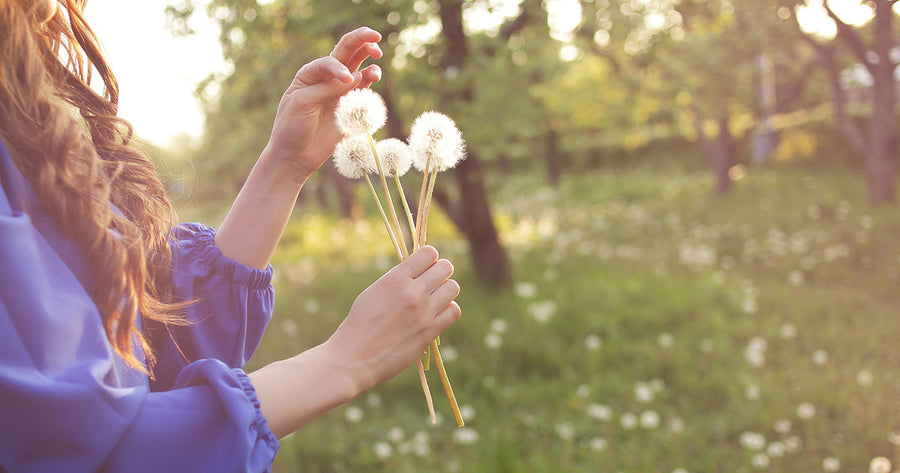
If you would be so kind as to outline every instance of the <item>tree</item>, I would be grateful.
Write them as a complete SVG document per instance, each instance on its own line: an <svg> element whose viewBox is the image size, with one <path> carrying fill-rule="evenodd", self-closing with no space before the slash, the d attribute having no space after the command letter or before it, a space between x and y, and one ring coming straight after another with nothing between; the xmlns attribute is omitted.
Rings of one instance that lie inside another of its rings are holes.
<svg viewBox="0 0 900 473"><path fill-rule="evenodd" d="M794 11L795 25L818 56L819 64L826 74L831 85L833 109L838 128L859 155L863 157L865 165L869 200L874 204L893 202L896 198L896 181L898 144L896 136L896 85L895 72L900 61L896 56L897 40L893 24L897 11L894 7L898 0L874 0L867 2L855 2L859 8L871 8L871 20L858 27L852 26L840 16L831 1L825 1L822 5L829 19L835 24L836 36L831 40L804 31L798 17L802 9L811 7L809 0L783 2ZM871 81L871 93L869 97L871 111L864 125L865 132L849 111L847 90L842 82L842 74L850 67L841 60L840 49L846 49L856 63L862 66ZM852 5L844 0L844 8Z"/></svg>

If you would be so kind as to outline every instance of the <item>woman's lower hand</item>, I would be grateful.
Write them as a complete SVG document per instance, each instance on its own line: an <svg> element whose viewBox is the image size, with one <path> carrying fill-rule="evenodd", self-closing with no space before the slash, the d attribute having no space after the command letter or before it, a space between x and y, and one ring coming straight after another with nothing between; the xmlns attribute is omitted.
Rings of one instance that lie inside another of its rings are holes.
<svg viewBox="0 0 900 473"><path fill-rule="evenodd" d="M453 272L453 265L447 259L438 259L438 252L432 247L426 245L387 273L359 295L346 318L326 343L330 349L340 354L357 381L358 392L362 392L381 382L391 378L413 363L424 351L426 346L460 317L461 311L455 300L460 290L458 283L450 278Z"/></svg>

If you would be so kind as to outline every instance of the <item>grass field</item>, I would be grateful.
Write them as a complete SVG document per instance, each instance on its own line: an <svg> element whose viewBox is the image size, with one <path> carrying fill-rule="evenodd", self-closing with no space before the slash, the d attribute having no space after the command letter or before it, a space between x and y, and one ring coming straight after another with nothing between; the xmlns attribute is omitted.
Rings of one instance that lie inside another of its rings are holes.
<svg viewBox="0 0 900 473"><path fill-rule="evenodd" d="M728 197L715 197L708 174L674 168L616 169L568 176L558 189L548 187L538 175L507 178L491 184L495 216L513 261L514 284L500 293L483 289L471 273L463 243L438 213L430 233L433 244L456 263L464 317L442 336L447 368L468 424L457 430L435 371L431 383L441 422L431 426L415 370L408 371L284 439L274 469L280 472L752 472L868 472L871 459L881 455L900 465L900 207L869 208L861 177L838 170L817 174L801 170L751 170ZM371 220L348 222L327 214L297 214L276 256L276 316L250 368L297 352L325 340L342 319L356 295L393 263L384 230L373 211Z"/></svg>

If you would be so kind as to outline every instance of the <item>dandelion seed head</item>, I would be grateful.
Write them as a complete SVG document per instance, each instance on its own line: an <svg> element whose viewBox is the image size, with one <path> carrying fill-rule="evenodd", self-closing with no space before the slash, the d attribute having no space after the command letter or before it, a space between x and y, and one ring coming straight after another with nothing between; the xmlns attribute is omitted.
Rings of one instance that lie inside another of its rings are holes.
<svg viewBox="0 0 900 473"><path fill-rule="evenodd" d="M388 458L392 456L393 452L393 447L389 443L385 442L376 442L372 447L373 452L378 458L383 460Z"/></svg>
<svg viewBox="0 0 900 473"><path fill-rule="evenodd" d="M453 440L457 443L461 445L471 445L477 442L479 437L478 432L471 428L467 427L463 427L458 429L453 432Z"/></svg>
<svg viewBox="0 0 900 473"><path fill-rule="evenodd" d="M762 434L745 430L741 435L738 442L745 448L752 451L761 451L766 445L766 439Z"/></svg>
<svg viewBox="0 0 900 473"><path fill-rule="evenodd" d="M814 405L810 403L801 403L797 408L797 416L802 419L808 420L813 418L816 413L816 409Z"/></svg>
<svg viewBox="0 0 900 473"><path fill-rule="evenodd" d="M352 90L339 99L335 113L336 119L341 132L346 136L373 134L385 125L387 112L382 97L371 89L364 88Z"/></svg>
<svg viewBox="0 0 900 473"><path fill-rule="evenodd" d="M346 137L338 143L334 151L334 163L338 172L349 179L360 179L365 175L375 171L375 166L374 159L369 145L366 139L358 137Z"/></svg>
<svg viewBox="0 0 900 473"><path fill-rule="evenodd" d="M495 350L500 348L503 344L503 340L502 336L497 333L492 332L485 335L485 343L486 347L490 348Z"/></svg>
<svg viewBox="0 0 900 473"><path fill-rule="evenodd" d="M840 462L837 458L831 457L827 457L823 459L822 466L823 471L832 473L840 471Z"/></svg>
<svg viewBox="0 0 900 473"><path fill-rule="evenodd" d="M890 473L891 469L891 464L890 460L885 457L874 457L870 462L869 469L869 473Z"/></svg>
<svg viewBox="0 0 900 473"><path fill-rule="evenodd" d="M402 176L406 174L412 165L412 152L408 145L399 139L393 138L389 138L376 143L376 150L382 165L383 170L386 176Z"/></svg>
<svg viewBox="0 0 900 473"><path fill-rule="evenodd" d="M413 122L409 137L409 145L413 152L413 165L419 172L424 172L428 161L428 157L431 156L431 169L441 171L453 168L465 157L465 143L459 130L452 119L441 113L433 111L429 111L422 114Z"/></svg>
<svg viewBox="0 0 900 473"><path fill-rule="evenodd" d="M597 420L603 421L607 421L612 418L612 409L606 405L596 404L590 404L587 409L589 416Z"/></svg>
<svg viewBox="0 0 900 473"><path fill-rule="evenodd" d="M764 453L758 453L752 456L751 462L754 468L760 470L766 469L770 466L771 462L770 458Z"/></svg>
<svg viewBox="0 0 900 473"><path fill-rule="evenodd" d="M598 336L593 334L585 337L584 342L585 348L590 351L594 351L598 349L602 346L602 339Z"/></svg>
<svg viewBox="0 0 900 473"><path fill-rule="evenodd" d="M766 452L769 457L774 458L779 458L783 457L786 452L786 447L783 442L775 441L768 444L766 448Z"/></svg>
<svg viewBox="0 0 900 473"><path fill-rule="evenodd" d="M786 419L779 419L774 422L773 427L777 433L784 434L788 433L791 429L792 424L790 420Z"/></svg>
<svg viewBox="0 0 900 473"><path fill-rule="evenodd" d="M873 375L871 371L867 369L862 369L857 373L856 377L856 381L859 385L864 387L871 386L873 382Z"/></svg>
<svg viewBox="0 0 900 473"><path fill-rule="evenodd" d="M632 413L623 413L620 418L620 424L623 429L628 430L633 430L638 424L638 419L636 415Z"/></svg>
<svg viewBox="0 0 900 473"><path fill-rule="evenodd" d="M570 441L574 438L575 434L575 430L572 424L567 422L555 424L555 429L557 434L562 440L566 441Z"/></svg>
<svg viewBox="0 0 900 473"><path fill-rule="evenodd" d="M814 364L819 365L823 365L827 364L829 357L827 352L823 350L818 350L813 353L812 360Z"/></svg>
<svg viewBox="0 0 900 473"><path fill-rule="evenodd" d="M364 416L364 413L362 409L356 406L351 406L346 409L345 413L345 417L348 422L355 423L361 421Z"/></svg>
<svg viewBox="0 0 900 473"><path fill-rule="evenodd" d="M590 440L590 448L595 451L602 451L606 450L608 446L608 442L605 438L599 437L595 437Z"/></svg>
<svg viewBox="0 0 900 473"><path fill-rule="evenodd" d="M660 417L658 413L652 410L649 410L642 413L640 417L640 423L642 427L649 430L656 429L660 424Z"/></svg>

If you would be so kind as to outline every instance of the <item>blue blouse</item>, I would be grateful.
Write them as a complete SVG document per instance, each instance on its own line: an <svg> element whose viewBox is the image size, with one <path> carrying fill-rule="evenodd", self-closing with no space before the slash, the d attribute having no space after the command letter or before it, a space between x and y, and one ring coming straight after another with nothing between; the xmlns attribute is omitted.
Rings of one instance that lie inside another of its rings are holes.
<svg viewBox="0 0 900 473"><path fill-rule="evenodd" d="M256 393L242 368L256 348L271 317L274 297L271 266L264 272L225 258L213 242L215 231L198 224L183 224L172 230L173 280L179 299L200 301L190 306L187 313L193 325L157 330L151 339L158 357L154 380L126 365L109 344L99 313L85 289L91 272L81 248L65 236L42 209L36 194L15 165L0 140L0 472L83 472L106 471L149 472L246 472L269 471L279 445L261 413Z"/></svg>

